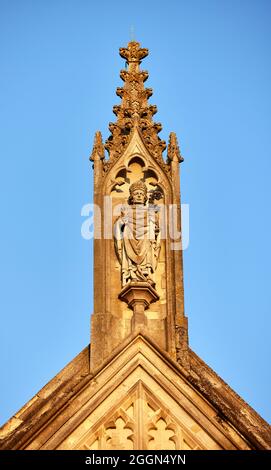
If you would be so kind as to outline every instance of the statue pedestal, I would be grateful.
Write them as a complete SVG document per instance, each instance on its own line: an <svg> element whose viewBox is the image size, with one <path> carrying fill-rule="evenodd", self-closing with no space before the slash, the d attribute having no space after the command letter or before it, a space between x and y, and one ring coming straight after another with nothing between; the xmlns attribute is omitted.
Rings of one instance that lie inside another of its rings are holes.
<svg viewBox="0 0 271 470"><path fill-rule="evenodd" d="M148 309L150 304L155 301L159 300L159 296L154 288L147 282L143 282L140 281L136 282L131 282L124 286L122 290L119 295L119 299L126 302L129 308L133 309L132 326L132 331L134 331L137 326L145 326L147 322L147 319L145 315L145 310Z"/></svg>

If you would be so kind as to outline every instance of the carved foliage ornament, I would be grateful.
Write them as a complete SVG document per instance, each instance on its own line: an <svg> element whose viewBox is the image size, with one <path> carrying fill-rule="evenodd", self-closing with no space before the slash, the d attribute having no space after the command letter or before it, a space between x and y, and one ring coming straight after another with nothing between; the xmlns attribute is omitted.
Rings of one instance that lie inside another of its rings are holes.
<svg viewBox="0 0 271 470"><path fill-rule="evenodd" d="M93 161L101 159L104 159L105 155L104 154L104 146L102 140L102 136L100 131L98 131L95 133L93 149L90 158L90 160Z"/></svg>
<svg viewBox="0 0 271 470"><path fill-rule="evenodd" d="M151 154L166 172L170 171L170 166L168 162L173 158L170 156L178 151L173 150L174 144L172 137L170 142L168 160L166 164L163 158L163 152L166 148L165 140L161 140L158 134L162 129L162 125L153 121L152 117L157 111L157 106L148 104L148 99L152 94L151 88L145 88L144 83L148 77L148 72L140 70L139 66L142 59L148 55L148 50L140 47L139 42L131 41L126 48L120 48L120 56L126 59L126 63L127 69L120 72L120 76L124 83L123 87L118 87L116 93L122 99L121 104L113 107L113 111L117 118L117 122L109 124L109 129L111 134L103 146L100 135L96 135L91 160L95 160L99 154L100 159L104 159L104 148L109 152L109 160L103 160L103 164L104 174L108 171L123 153L129 142L134 128L137 128L146 146Z"/></svg>

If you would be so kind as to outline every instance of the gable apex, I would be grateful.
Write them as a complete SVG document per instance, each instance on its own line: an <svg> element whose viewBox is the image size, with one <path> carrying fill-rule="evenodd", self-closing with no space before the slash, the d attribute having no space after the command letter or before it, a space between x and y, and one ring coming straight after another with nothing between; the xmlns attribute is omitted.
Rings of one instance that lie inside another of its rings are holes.
<svg viewBox="0 0 271 470"><path fill-rule="evenodd" d="M133 424L134 441L128 438L128 449L131 443L139 442L136 431L138 424L136 408L139 399L145 411L145 424L149 434L139 448L147 448L161 441L161 430L169 429L167 446L193 446L199 449L251 449L256 448L271 449L270 427L209 368L190 350L192 368L189 372L179 365L162 349L144 334L140 333L129 338L124 346L114 351L106 363L99 369L91 373L86 371L85 365L88 358L88 347L58 375L58 388L55 380L51 381L25 408L15 415L20 422L20 426L12 430L8 422L2 430L1 448L34 449L81 448L85 446L103 448L99 436L104 435L105 429L122 429L126 426L129 414L127 410L134 411L131 420ZM239 414L239 422L234 422L229 412L229 403L233 414ZM127 397L132 397L126 408L123 404ZM116 436L112 430L108 435ZM106 420L102 421L102 416L107 416ZM84 429L89 429L86 436ZM54 413L49 414L53 407ZM113 446L114 440L108 446ZM113 416L115 420L112 425Z"/></svg>

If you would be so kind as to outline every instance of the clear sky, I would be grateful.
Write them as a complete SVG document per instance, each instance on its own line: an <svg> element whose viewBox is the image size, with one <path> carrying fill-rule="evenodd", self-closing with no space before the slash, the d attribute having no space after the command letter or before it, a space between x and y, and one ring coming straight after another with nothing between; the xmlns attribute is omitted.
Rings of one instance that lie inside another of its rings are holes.
<svg viewBox="0 0 271 470"><path fill-rule="evenodd" d="M130 27L134 26L135 38L151 52L143 67L151 74L147 84L155 91L150 101L158 106L157 121L163 124L162 138L167 140L170 130L177 133L185 160L182 166L182 202L190 205L190 245L184 256L185 294L186 313L189 318L190 347L266 419L271 421L271 370L270 366L271 292L271 223L270 219L271 165L270 113L271 97L271 67L270 40L271 2L262 0L168 0L164 2L151 1L33 0L0 0L0 37L1 203L0 284L1 422L7 420L89 342L89 319L93 308L92 281L92 244L81 237L81 207L92 200L92 170L88 160L95 130L101 130L105 139L108 135L108 122L114 120L111 107L119 102L114 90L121 85L119 71L125 64L118 54L118 48L130 41Z"/></svg>

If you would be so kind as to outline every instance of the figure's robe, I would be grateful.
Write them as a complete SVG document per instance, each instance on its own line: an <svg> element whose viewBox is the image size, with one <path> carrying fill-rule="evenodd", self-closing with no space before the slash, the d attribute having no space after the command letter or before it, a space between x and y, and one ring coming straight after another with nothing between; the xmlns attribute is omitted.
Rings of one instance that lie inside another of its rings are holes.
<svg viewBox="0 0 271 470"><path fill-rule="evenodd" d="M129 280L147 280L150 274L155 271L159 254L160 244L158 217L157 210L143 205L137 205L135 206L123 206L121 213L115 224L115 243L117 255L121 264L122 270L122 280L124 285Z"/></svg>

